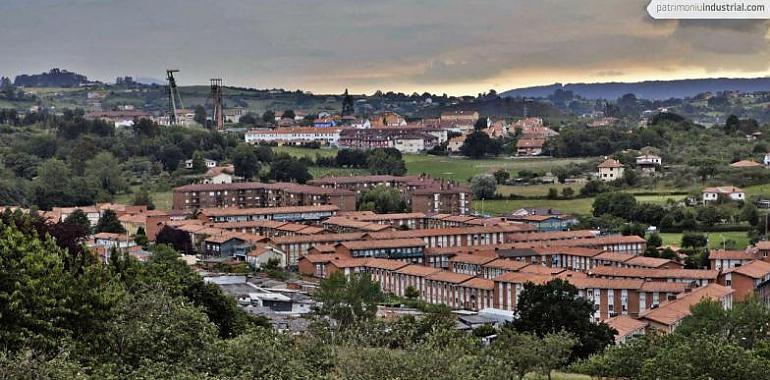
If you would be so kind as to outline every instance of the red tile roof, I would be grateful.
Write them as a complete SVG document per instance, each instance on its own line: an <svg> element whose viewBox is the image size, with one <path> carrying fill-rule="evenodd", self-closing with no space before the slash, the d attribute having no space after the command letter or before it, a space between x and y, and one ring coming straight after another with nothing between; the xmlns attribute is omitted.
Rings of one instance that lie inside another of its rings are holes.
<svg viewBox="0 0 770 380"><path fill-rule="evenodd" d="M735 291L730 288L713 283L693 290L693 291L681 294L674 300L662 303L658 308L652 309L641 315L639 319L653 321L670 327L691 314L691 307L705 299L709 299L719 301Z"/></svg>

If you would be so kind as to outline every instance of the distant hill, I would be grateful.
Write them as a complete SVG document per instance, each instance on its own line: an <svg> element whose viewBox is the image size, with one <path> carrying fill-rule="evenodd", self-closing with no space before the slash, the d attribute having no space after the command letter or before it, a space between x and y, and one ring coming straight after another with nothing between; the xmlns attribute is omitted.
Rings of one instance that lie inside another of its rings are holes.
<svg viewBox="0 0 770 380"><path fill-rule="evenodd" d="M29 75L25 74L17 76L14 81L14 85L26 87L76 87L82 84L88 83L88 79L86 76L57 68L53 68L48 73L34 74Z"/></svg>
<svg viewBox="0 0 770 380"><path fill-rule="evenodd" d="M639 98L658 100L672 98L683 98L706 92L716 92L730 90L745 92L770 91L770 78L710 78L708 79L696 79L661 81L649 81L626 83L619 82L597 83L572 83L564 85L558 83L550 85L521 88L503 92L501 96L516 97L546 97L554 93L558 89L562 89L589 99L614 99L631 92Z"/></svg>

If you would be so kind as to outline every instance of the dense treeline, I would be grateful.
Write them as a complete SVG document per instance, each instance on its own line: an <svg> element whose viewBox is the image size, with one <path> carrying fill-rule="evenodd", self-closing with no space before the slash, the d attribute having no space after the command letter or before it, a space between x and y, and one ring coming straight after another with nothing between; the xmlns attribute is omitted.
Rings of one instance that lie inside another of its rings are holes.
<svg viewBox="0 0 770 380"><path fill-rule="evenodd" d="M609 348L604 352L572 366L574 371L601 377L647 380L662 379L678 380L701 379L720 379L751 380L770 379L770 344L767 327L770 322L770 308L760 300L752 297L746 301L737 303L729 311L716 301L705 301L693 307L691 316L684 319L672 335L653 335L635 339L627 344Z"/></svg>
<svg viewBox="0 0 770 380"><path fill-rule="evenodd" d="M767 136L770 131L767 126L760 126L754 119L741 120L734 116L729 117L724 124L707 128L675 114L662 113L650 119L649 124L639 128L627 129L616 127L590 127L577 125L561 128L559 136L549 143L555 156L566 157L611 156L624 150L640 150L644 148L656 148L666 164L692 164L693 162L712 159L724 164L750 157L756 153L764 153L768 146ZM756 132L762 133L758 140L747 144L747 136Z"/></svg>
<svg viewBox="0 0 770 380"><path fill-rule="evenodd" d="M321 283L315 297L322 302L308 331L300 334L280 333L269 328L265 320L250 316L216 286L206 283L167 246L154 246L150 260L144 263L113 251L106 266L77 245L84 232L66 233L79 226L74 222L46 224L34 216L8 211L0 215L0 347L0 378L17 379L391 379L480 379L521 378L531 371L546 375L572 361L600 351L611 341L612 331L605 326L588 323L593 305L575 295L578 290L564 282L525 286L521 302L523 309L518 322L497 331L490 326L482 326L470 334L456 329L455 317L444 307L421 305L427 314L386 320L376 317L377 305L386 300L378 285L365 276L346 277L338 273ZM486 347L479 338L499 334L498 341ZM556 317L542 323L536 323L543 312L551 312Z"/></svg>
<svg viewBox="0 0 770 380"><path fill-rule="evenodd" d="M78 206L113 200L117 195L132 192L141 198L157 191L166 191L172 187L194 181L196 176L206 171L204 158L234 164L235 174L250 180L268 180L305 182L311 178L307 167L312 164L285 154L277 155L267 146L253 146L242 143L242 136L195 128L163 127L147 119L136 120L133 126L117 128L103 121L86 119L81 111L66 110L59 116L42 113L29 113L21 119L12 111L0 111L0 156L2 163L0 170L0 204L31 206L47 209L57 206ZM184 161L193 159L193 169L185 168Z"/></svg>

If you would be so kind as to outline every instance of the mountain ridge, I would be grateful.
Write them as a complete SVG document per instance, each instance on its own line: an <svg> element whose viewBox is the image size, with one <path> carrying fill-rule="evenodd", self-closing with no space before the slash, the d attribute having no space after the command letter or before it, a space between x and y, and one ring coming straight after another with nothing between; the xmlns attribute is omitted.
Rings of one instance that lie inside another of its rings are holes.
<svg viewBox="0 0 770 380"><path fill-rule="evenodd" d="M655 100L690 97L706 92L733 91L749 92L770 91L770 77L742 78L724 78L681 79L677 80L654 80L634 82L566 83L566 84L556 83L548 85L526 87L509 90L501 93L501 96L514 97L546 97L554 93L558 88L589 99L614 99L631 92L639 98Z"/></svg>

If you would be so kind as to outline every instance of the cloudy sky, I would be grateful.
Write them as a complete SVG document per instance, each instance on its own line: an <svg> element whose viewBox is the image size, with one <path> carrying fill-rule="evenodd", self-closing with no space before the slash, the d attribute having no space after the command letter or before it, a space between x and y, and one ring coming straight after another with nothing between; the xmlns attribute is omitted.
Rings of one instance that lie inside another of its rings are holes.
<svg viewBox="0 0 770 380"><path fill-rule="evenodd" d="M212 77L223 77L226 84L262 88L285 88L337 93L347 87L356 93L388 90L462 94L473 94L493 88L497 90L557 82L591 82L731 76L746 77L767 76L770 66L770 24L764 21L655 21L645 13L646 0L161 0L0 0L0 75L48 71L52 67L68 68L96 79L112 81L118 75L163 78L165 67L178 67L180 84L204 84Z"/></svg>

